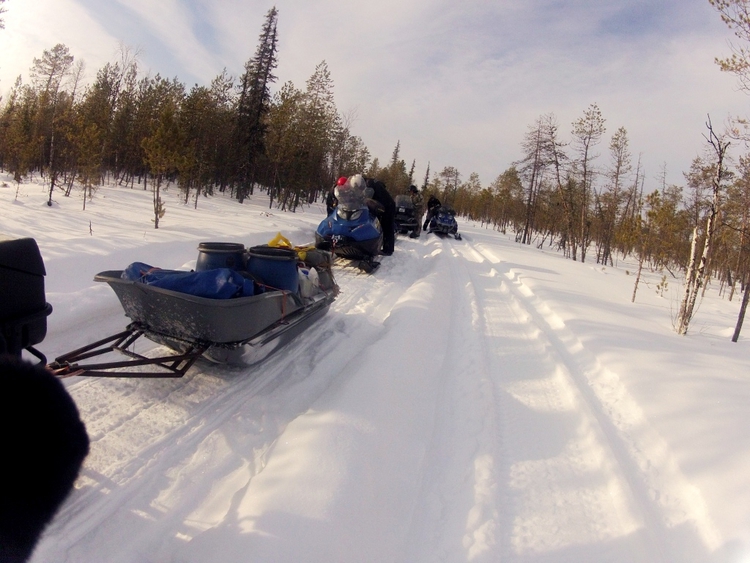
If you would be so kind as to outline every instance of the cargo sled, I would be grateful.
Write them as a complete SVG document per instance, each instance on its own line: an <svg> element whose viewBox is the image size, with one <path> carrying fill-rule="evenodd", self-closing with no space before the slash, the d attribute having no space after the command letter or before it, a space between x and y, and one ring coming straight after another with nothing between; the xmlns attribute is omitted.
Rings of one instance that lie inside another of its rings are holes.
<svg viewBox="0 0 750 563"><path fill-rule="evenodd" d="M109 270L98 273L93 280L108 284L114 291L131 322L124 331L58 357L49 367L59 376L77 375L111 377L181 377L201 357L217 363L248 365L258 362L302 332L325 314L339 292L331 271L332 254L311 247L291 249L262 245L245 250L243 245L234 243L200 243L196 272L166 271L140 263L131 264L126 270ZM157 357L146 357L136 353L130 348L142 337L170 348L174 353ZM82 362L116 351L129 357L125 360L90 363ZM220 288L221 296L213 296L206 288Z"/></svg>

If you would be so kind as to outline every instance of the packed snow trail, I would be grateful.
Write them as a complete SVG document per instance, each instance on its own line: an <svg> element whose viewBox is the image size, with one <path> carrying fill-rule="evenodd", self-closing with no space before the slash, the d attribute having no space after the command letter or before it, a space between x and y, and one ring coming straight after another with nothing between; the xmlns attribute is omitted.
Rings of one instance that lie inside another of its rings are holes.
<svg viewBox="0 0 750 563"><path fill-rule="evenodd" d="M493 239L474 228L461 241L425 236L417 240L398 238L397 249L371 277L347 268L336 273L342 292L327 315L304 334L259 365L237 370L201 362L180 380L78 380L69 386L92 437L92 449L77 488L40 544L32 562L131 562L392 561L415 562L705 561L718 540L699 493L682 474L666 446L610 371L591 355L557 315L524 284Z"/></svg>
<svg viewBox="0 0 750 563"><path fill-rule="evenodd" d="M441 410L444 414L433 445L435 460L445 455L451 463L434 464L441 472L431 475L423 493L425 505L418 513L429 516L417 524L419 544L412 543L405 561L507 561L526 560L553 552L558 560L582 561L619 548L607 544L632 534L639 526L621 476L595 421L580 411L575 389L569 384L564 363L557 357L534 320L522 307L502 275L470 244L452 244L455 283L464 301L460 315L454 315L454 348ZM658 547L636 536L622 543L622 557L659 562Z"/></svg>

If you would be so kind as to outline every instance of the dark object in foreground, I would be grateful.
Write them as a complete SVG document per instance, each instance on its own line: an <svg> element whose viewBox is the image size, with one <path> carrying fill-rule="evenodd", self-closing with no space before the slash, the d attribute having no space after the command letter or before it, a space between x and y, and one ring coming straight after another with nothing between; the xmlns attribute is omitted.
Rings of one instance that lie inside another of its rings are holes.
<svg viewBox="0 0 750 563"><path fill-rule="evenodd" d="M52 311L52 306L46 302L44 284L45 269L42 257L35 240L31 238L0 241L0 354L5 353L20 359L23 349L38 358L41 364L46 364L46 357L33 347L45 339L47 327L47 317Z"/></svg>
<svg viewBox="0 0 750 563"><path fill-rule="evenodd" d="M83 462L89 451L89 438L76 406L60 381L40 365L35 365L10 355L0 356L0 382L3 390L0 401L0 440L3 445L3 476L0 494L0 562L23 562L29 558L41 534L72 489Z"/></svg>

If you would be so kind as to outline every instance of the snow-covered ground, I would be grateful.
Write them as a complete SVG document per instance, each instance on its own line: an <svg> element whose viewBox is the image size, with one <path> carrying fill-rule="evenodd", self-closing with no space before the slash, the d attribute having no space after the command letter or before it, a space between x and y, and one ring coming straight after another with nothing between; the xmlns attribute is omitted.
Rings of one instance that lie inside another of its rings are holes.
<svg viewBox="0 0 750 563"><path fill-rule="evenodd" d="M251 368L227 368L199 361L182 380L66 379L93 443L76 488L40 542L32 563L381 562L750 562L750 339L730 340L739 307L710 286L686 337L677 336L671 326L681 283L667 274L667 292L657 293L661 272L647 272L633 304L634 264L622 261L613 268L566 260L554 251L515 244L512 237L463 220L458 221L463 241L424 236L419 239L397 238L396 250L373 276L337 269L341 293L325 317L277 354ZM81 198L58 196L50 208L42 185L22 184L17 201L15 184L2 175L0 193L0 237L36 237L45 261L47 298L54 308L45 341L38 347L50 358L125 328L128 320L110 287L92 281L95 273L141 261L166 268L191 268L201 241L233 241L250 246L267 242L280 232L297 245L309 242L325 211L317 204L293 214L271 209L262 194L241 205L224 197L200 198L197 210L181 203L174 187L166 195L166 212L158 230L153 229L151 192L104 186L83 212Z"/></svg>

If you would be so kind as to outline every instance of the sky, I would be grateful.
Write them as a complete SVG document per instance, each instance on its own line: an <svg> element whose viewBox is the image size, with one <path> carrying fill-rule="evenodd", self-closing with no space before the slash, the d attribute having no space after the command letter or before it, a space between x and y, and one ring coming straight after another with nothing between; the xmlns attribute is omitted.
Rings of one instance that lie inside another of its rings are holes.
<svg viewBox="0 0 750 563"><path fill-rule="evenodd" d="M535 118L553 112L566 139L573 123L592 102L599 105L608 129L597 150L599 166L606 167L608 138L621 126L627 129L634 162L641 154L647 182L656 188L664 166L670 183L681 184L693 158L704 153L707 115L720 130L730 117L747 114L748 100L732 76L720 72L713 59L729 54L732 35L706 0L520 0L451 2L443 0L405 2L397 0L370 3L335 0L278 0L279 63L277 87L289 80L301 89L319 62L326 60L332 75L338 111L353 118L352 129L381 161L388 161L398 141L408 168L415 160L417 178L423 178L428 162L433 174L450 165L458 169L464 180L475 171L485 186L521 156L520 142ZM73 55L87 64L89 80L107 62L117 60L118 44L139 51L142 70L177 78L188 86L207 84L225 68L236 77L255 50L265 14L273 6L253 0L111 0L7 0L4 30L0 31L0 92L6 92L20 73L26 80L34 58L57 43L67 44ZM735 158L747 149L737 145Z"/></svg>
<svg viewBox="0 0 750 563"><path fill-rule="evenodd" d="M64 378L86 426L92 445L74 489L43 536L30 563L262 563L396 562L401 563L747 563L750 559L750 413L750 359L747 321L737 344L730 341L740 303L710 283L684 337L674 333L673 318L681 291L679 278L645 268L632 303L636 264L618 257L614 266L575 262L546 247L516 244L513 233L504 234L458 217L461 241L424 233L419 239L397 236L395 252L370 276L337 262L334 271L340 292L325 316L258 365L230 367L199 360L181 379ZM93 279L97 272L123 269L136 260L167 269L195 268L199 242L229 241L251 246L266 243L280 232L295 244L307 244L325 213L322 202L288 213L269 208L267 195L257 192L244 203L219 195L186 206L174 186L162 192L166 213L155 230L151 192L103 185L83 211L79 189L48 206L45 186L33 181L16 186L9 175L0 173L0 238L35 237L44 260L46 300L53 306L44 340L36 347L50 359L123 330L129 321L111 287ZM134 351L147 355L168 351L145 340Z"/></svg>

